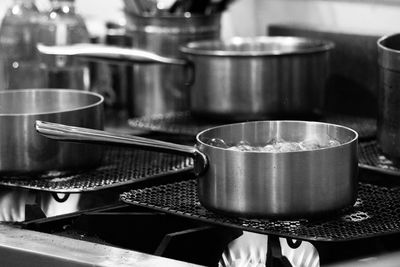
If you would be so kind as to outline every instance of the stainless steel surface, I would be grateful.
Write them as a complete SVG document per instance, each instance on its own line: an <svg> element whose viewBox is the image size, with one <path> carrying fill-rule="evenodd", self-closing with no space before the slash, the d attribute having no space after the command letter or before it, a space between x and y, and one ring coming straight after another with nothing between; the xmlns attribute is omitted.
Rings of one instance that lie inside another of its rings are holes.
<svg viewBox="0 0 400 267"><path fill-rule="evenodd" d="M35 126L36 130L43 135L49 138L66 141L72 141L85 143L86 142L91 142L105 144L122 144L131 145L139 147L160 149L161 150L172 151L186 154L193 157L198 150L194 147L183 145L166 142L142 137L120 134L111 133L104 131L90 129L86 128L69 126L56 123L52 123L43 121L36 121Z"/></svg>
<svg viewBox="0 0 400 267"><path fill-rule="evenodd" d="M101 131L93 131L43 122L37 122L36 126L38 131L51 138L65 140L121 143L188 154L195 158L195 166L197 173L201 174L199 178L199 198L202 204L207 208L218 211L241 216L259 216L292 217L312 215L339 210L355 203L357 188L357 148L358 134L349 128L333 124L299 121L260 121L225 125L205 130L197 135L197 148L156 141L142 138L121 136L112 136ZM341 145L333 147L307 151L273 153L269 152L251 152L235 151L206 144L213 138L221 138L227 143L236 144L243 139L253 145L265 144L274 138L279 138L286 141L299 142L305 140L318 140L325 143L332 139L339 141Z"/></svg>
<svg viewBox="0 0 400 267"><path fill-rule="evenodd" d="M323 266L328 267L396 267L399 265L400 259L400 252L398 251L393 252L387 251L389 252L380 253L373 255L369 257L361 257L353 259L349 259L329 264Z"/></svg>
<svg viewBox="0 0 400 267"><path fill-rule="evenodd" d="M191 110L194 114L210 117L219 117L223 119L238 120L257 119L269 117L279 117L289 115L295 116L321 114L324 106L325 85L329 64L329 52L333 47L333 43L309 39L289 37L257 37L255 38L235 38L224 41L205 41L187 44L182 50L195 65L194 83L191 90Z"/></svg>
<svg viewBox="0 0 400 267"><path fill-rule="evenodd" d="M133 68L133 90L131 102L132 109L128 111L132 117L167 113L173 111L189 110L189 90L187 86L188 74L187 61L182 59L183 56L179 50L179 46L190 41L218 38L220 33L220 15L211 15L151 17L137 16L130 14L128 18L127 32L133 37L133 49L125 49L118 47L109 48L100 46L81 45L72 47L47 47L39 45L39 49L42 53L80 56L95 59L104 59L114 61L128 61L136 63L163 63L161 64L135 64ZM137 48L143 51L138 53Z"/></svg>
<svg viewBox="0 0 400 267"><path fill-rule="evenodd" d="M183 46L181 50L186 54L195 55L218 56L254 57L262 56L312 54L318 52L325 52L333 48L333 43L326 41L296 37L275 37L261 36L259 37L236 37L226 40L206 40L194 42L191 42Z"/></svg>
<svg viewBox="0 0 400 267"><path fill-rule="evenodd" d="M351 114L360 116L376 118L378 109L377 107L378 97L378 74L377 57L378 53L376 43L380 36L375 33L367 32L357 32L352 33L341 31L334 31L321 25L313 25L278 23L278 24L268 24L266 31L270 36L294 36L327 40L334 42L335 47L330 54L330 62L329 75L326 86L327 87L325 109L331 113Z"/></svg>
<svg viewBox="0 0 400 267"><path fill-rule="evenodd" d="M43 121L36 121L35 126L36 130L43 135L49 138L59 140L86 143L88 142L102 144L121 145L121 144L134 146L144 148L153 149L159 151L163 151L179 153L185 155L190 156L197 159L196 166L196 171L201 174L207 167L207 157L195 147L177 144L130 135L119 134L79 127L73 127L56 123L52 123Z"/></svg>
<svg viewBox="0 0 400 267"><path fill-rule="evenodd" d="M43 267L48 266L56 266L60 267L75 266L96 266L103 267L128 266L132 267L137 266L145 267L162 266L200 266L188 263L129 250L67 238L59 236L19 229L14 226L0 224L0 248L1 266L14 266L25 267L39 266Z"/></svg>
<svg viewBox="0 0 400 267"><path fill-rule="evenodd" d="M385 154L396 159L400 159L400 107L399 109L400 98L400 34L394 34L396 35L385 36L379 39L377 43L378 49L378 62L380 69L379 94L378 111L378 131L377 136L378 144Z"/></svg>
<svg viewBox="0 0 400 267"><path fill-rule="evenodd" d="M229 40L195 41L182 46L181 51L187 56L187 60L175 58L173 53L169 58L155 54L120 48L91 47L85 46L75 47L38 47L44 53L75 55L96 58L107 58L115 60L138 62L148 62L181 65L186 67L177 66L139 65L135 67L137 72L146 71L136 76L140 80L142 76L147 82L142 81L134 85L134 90L144 90L134 94L138 101L133 106L147 110L150 106L153 113L162 114L169 110L190 109L196 115L235 121L288 115L295 116L321 114L325 103L325 85L329 64L329 52L333 47L333 43L319 40L293 37L266 37L244 38L237 37ZM183 88L186 83L191 83L190 98L190 104L180 108L164 108L158 109L152 105L161 97L165 102L155 105L163 107L165 103L173 103L166 99L171 96L179 96L182 101L189 96L188 88ZM157 90L157 94L150 93L148 87L145 83L154 85L163 79L164 95L160 95L161 90ZM167 89L179 86L182 90L165 94ZM152 112L135 112L136 115L147 115ZM149 73L153 73L153 80L146 77ZM161 69L165 70L155 74Z"/></svg>
<svg viewBox="0 0 400 267"><path fill-rule="evenodd" d="M128 30L133 38L133 47L155 53L163 57L182 58L183 56L179 50L179 46L190 41L219 38L220 34L220 15L199 15L187 17L183 16L175 17L144 17L128 15ZM131 116L140 116L166 113L170 111L180 111L189 109L189 89L186 83L187 79L186 69L175 65L151 65L135 64L133 76L133 91L131 102L133 103L131 112Z"/></svg>
<svg viewBox="0 0 400 267"><path fill-rule="evenodd" d="M295 216L310 215L337 210L351 205L355 202L357 189L357 133L349 128L332 124L300 121L262 121L228 125L214 128L201 132L197 137L199 144L199 150L207 155L209 162L209 166L204 178L199 178L199 198L205 207L235 214L255 216ZM297 141L313 139L326 141L330 138L340 141L340 146L317 150L281 153L253 152L240 152L217 148L206 144L205 140L216 137L221 138L227 143L237 143L243 139L252 144L265 144L268 140L279 137L286 141Z"/></svg>
<svg viewBox="0 0 400 267"><path fill-rule="evenodd" d="M38 44L37 47L40 52L44 54L51 55L80 56L78 57L110 61L112 62L116 61L119 62L150 63L154 63L179 65L183 65L187 64L187 61L179 59L163 57L149 52L137 49L129 49L123 48L116 46L110 46L98 44L80 44L60 46L47 46L42 44Z"/></svg>
<svg viewBox="0 0 400 267"><path fill-rule="evenodd" d="M101 158L101 153L98 148L90 145L62 144L43 137L35 131L34 124L36 120L44 120L91 128L103 129L103 97L97 94L78 90L48 89L25 89L23 90L9 90L0 92L0 146L0 171L9 173L55 171L88 168L97 164Z"/></svg>

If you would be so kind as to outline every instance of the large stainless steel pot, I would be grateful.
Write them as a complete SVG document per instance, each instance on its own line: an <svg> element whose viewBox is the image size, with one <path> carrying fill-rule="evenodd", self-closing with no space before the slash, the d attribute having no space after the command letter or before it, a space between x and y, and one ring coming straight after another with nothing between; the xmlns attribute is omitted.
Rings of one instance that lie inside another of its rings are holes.
<svg viewBox="0 0 400 267"><path fill-rule="evenodd" d="M377 43L378 47L378 57L380 80L378 108L378 143L383 152L390 157L396 160L400 160L400 34L393 34L395 35L385 36L379 39Z"/></svg>
<svg viewBox="0 0 400 267"><path fill-rule="evenodd" d="M100 163L101 151L98 146L61 143L45 138L36 132L33 126L36 120L44 120L84 127L98 129L103 129L103 96L94 93L77 90L51 89L25 89L21 90L0 91L0 173L19 173L53 171L62 171L67 170L89 168Z"/></svg>
<svg viewBox="0 0 400 267"><path fill-rule="evenodd" d="M258 119L271 117L296 116L321 114L324 106L325 86L329 64L329 51L335 46L330 42L311 39L292 37L265 37L243 38L238 37L227 40L211 40L190 42L180 48L187 58L167 57L139 50L89 45L85 45L61 47L52 47L38 46L41 53L71 55L92 58L132 62L160 63L164 65L181 65L177 72L169 72L170 77L183 77L182 70L186 71L186 80L192 83L190 94L190 109L195 115L234 121L250 119ZM139 104L147 106L146 101ZM160 81L157 76L154 81ZM181 78L180 83L185 83Z"/></svg>
<svg viewBox="0 0 400 267"><path fill-rule="evenodd" d="M38 131L48 137L67 141L109 143L124 144L184 154L195 158L195 169L198 176L199 198L202 204L209 209L234 215L247 216L294 217L315 215L338 210L350 206L355 202L357 189L357 172L358 168L357 147L358 136L355 131L342 126L324 123L299 121L258 121L226 125L205 130L197 135L197 147L192 147L132 136L115 135L105 132L52 124L44 122L37 122L36 127ZM237 143L244 140L253 145L264 144L273 138L281 138L287 141L298 141L314 139L327 143L331 138L340 141L339 146L306 151L288 152L274 152L236 151L211 145L208 141L214 138L224 139L226 143Z"/></svg>

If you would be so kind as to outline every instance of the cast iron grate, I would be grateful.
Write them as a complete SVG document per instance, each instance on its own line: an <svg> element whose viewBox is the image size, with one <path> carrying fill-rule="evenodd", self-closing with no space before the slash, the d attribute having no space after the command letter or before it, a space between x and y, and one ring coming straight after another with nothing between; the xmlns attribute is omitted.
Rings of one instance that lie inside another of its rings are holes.
<svg viewBox="0 0 400 267"><path fill-rule="evenodd" d="M121 200L129 204L142 206L211 223L237 228L249 231L311 241L346 241L396 233L400 233L400 189L393 189L360 183L357 201L354 206L339 213L323 219L290 221L259 219L248 219L221 215L208 210L201 206L197 196L197 183L194 179L141 189L132 190L121 195Z"/></svg>
<svg viewBox="0 0 400 267"><path fill-rule="evenodd" d="M367 142L359 142L359 166L363 168L369 169L383 173L400 176L400 166L386 157L380 150L376 140L372 140Z"/></svg>
<svg viewBox="0 0 400 267"><path fill-rule="evenodd" d="M201 131L212 127L225 124L221 122L215 122L200 120L192 117L189 112L177 112L175 113L171 113L141 117L128 120L128 124L132 127L137 129L161 132L171 134L187 135L194 136ZM360 117L347 115L330 115L320 121L343 125L351 128L357 131L359 134L360 139L367 139L375 137L376 133L376 119Z"/></svg>
<svg viewBox="0 0 400 267"><path fill-rule="evenodd" d="M191 170L193 167L193 159L178 155L133 149L128 149L112 147L106 147L103 162L98 168L81 172L59 173L55 172L40 176L29 177L29 176L0 177L0 185L11 187L17 187L59 193L75 193L100 190L139 182L170 174Z"/></svg>

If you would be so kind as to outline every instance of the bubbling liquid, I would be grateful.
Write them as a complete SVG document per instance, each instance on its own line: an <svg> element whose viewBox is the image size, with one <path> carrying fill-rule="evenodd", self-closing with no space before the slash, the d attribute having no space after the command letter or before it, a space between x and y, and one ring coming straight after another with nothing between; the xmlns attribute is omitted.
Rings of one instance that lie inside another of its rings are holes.
<svg viewBox="0 0 400 267"><path fill-rule="evenodd" d="M274 153L281 152L286 152L307 151L333 147L341 145L340 142L334 139L330 139L326 142L322 142L316 139L311 139L305 140L298 142L287 141L278 138L274 138L265 143L267 145L260 146L256 146L252 145L248 142L243 140L235 144L227 144L223 139L217 138L213 138L206 143L216 147L237 151L247 151L270 152Z"/></svg>

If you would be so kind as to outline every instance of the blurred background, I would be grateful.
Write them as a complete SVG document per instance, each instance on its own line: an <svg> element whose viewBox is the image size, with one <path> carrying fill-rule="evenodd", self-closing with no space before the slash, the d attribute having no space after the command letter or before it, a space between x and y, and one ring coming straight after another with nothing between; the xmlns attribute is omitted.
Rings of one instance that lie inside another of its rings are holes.
<svg viewBox="0 0 400 267"><path fill-rule="evenodd" d="M223 19L223 33L226 37L230 35L251 36L265 34L265 29L268 24L284 23L293 24L301 24L327 30L353 33L368 34L385 34L396 32L400 23L400 1L394 0L338 0L334 1L330 0L236 0L225 13ZM98 23L106 21L120 22L123 18L123 0L76 0L77 11L85 17L88 27L92 34L97 35L104 33L104 24ZM7 8L11 4L12 0L2 0L0 6L0 16L3 16ZM48 0L37 0L37 5L40 9L45 10L50 6Z"/></svg>

